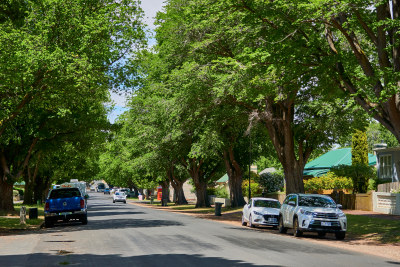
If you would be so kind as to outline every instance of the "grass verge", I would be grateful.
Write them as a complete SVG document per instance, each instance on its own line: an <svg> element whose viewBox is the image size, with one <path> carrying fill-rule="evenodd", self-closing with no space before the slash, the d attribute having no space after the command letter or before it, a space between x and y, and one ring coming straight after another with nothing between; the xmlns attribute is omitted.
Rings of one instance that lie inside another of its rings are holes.
<svg viewBox="0 0 400 267"><path fill-rule="evenodd" d="M16 204L14 205L15 211L7 214L3 214L1 215L5 217L0 217L0 231L5 232L11 230L20 230L33 229L37 228L42 224L44 216L44 206L42 205L32 205ZM19 219L20 210L22 206L26 206L26 224L20 224L20 217ZM38 208L38 219L29 219L29 209L32 208Z"/></svg>
<svg viewBox="0 0 400 267"><path fill-rule="evenodd" d="M376 241L383 244L395 243L400 242L400 220L392 220L377 218L370 217L359 215L347 215L348 223L348 234L353 237L359 239L367 239Z"/></svg>

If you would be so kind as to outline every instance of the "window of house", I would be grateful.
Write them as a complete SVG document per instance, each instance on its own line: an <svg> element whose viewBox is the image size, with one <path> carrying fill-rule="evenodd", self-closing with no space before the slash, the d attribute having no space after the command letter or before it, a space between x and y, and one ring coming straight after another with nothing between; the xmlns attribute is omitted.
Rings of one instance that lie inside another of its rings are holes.
<svg viewBox="0 0 400 267"><path fill-rule="evenodd" d="M392 179L393 173L392 159L392 155L382 155L384 156L380 156L379 165L379 173L380 178L383 178Z"/></svg>

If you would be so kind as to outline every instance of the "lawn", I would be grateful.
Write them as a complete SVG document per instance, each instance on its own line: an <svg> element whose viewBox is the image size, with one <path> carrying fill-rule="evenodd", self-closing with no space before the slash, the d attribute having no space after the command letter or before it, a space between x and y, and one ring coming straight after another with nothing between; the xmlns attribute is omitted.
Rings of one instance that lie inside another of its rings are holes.
<svg viewBox="0 0 400 267"><path fill-rule="evenodd" d="M3 216L6 215L12 215L10 216L4 217L0 217L0 231L4 231L12 229L30 229L38 227L43 222L44 210L44 206L42 205L31 205L15 204L14 206L15 210L13 213L9 214L2 214ZM26 225L21 225L19 216L20 212L21 206L25 206L26 208ZM38 219L29 219L29 209L32 208L38 208Z"/></svg>
<svg viewBox="0 0 400 267"><path fill-rule="evenodd" d="M360 239L366 238L383 243L393 243L400 242L400 220L390 220L378 218L374 218L365 216L357 215L347 215L348 223L348 232L349 236Z"/></svg>

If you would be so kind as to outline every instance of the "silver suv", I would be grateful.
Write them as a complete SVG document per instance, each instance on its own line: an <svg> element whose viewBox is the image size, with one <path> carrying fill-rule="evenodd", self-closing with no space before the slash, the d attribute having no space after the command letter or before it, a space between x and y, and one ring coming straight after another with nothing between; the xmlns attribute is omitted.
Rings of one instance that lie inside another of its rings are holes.
<svg viewBox="0 0 400 267"><path fill-rule="evenodd" d="M279 217L279 232L286 233L288 228L293 228L294 232L294 236L299 237L305 232L317 232L318 236L322 237L326 235L326 233L335 233L336 239L341 240L345 238L347 227L347 219L345 214L339 209L342 207L339 203L338 206L329 196L314 194L289 194L284 201L281 207Z"/></svg>

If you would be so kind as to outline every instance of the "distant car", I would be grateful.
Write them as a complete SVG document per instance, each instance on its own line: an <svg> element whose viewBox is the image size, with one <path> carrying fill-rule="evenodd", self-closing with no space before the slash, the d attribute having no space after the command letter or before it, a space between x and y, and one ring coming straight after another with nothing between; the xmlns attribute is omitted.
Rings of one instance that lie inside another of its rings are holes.
<svg viewBox="0 0 400 267"><path fill-rule="evenodd" d="M278 225L279 213L281 205L279 201L275 199L258 197L250 199L249 204L247 204L243 207L242 224L244 227L248 223L250 227L261 226L261 225L268 226L272 226L276 229Z"/></svg>
<svg viewBox="0 0 400 267"><path fill-rule="evenodd" d="M110 189L109 188L105 188L104 190L104 194L110 194Z"/></svg>
<svg viewBox="0 0 400 267"><path fill-rule="evenodd" d="M285 234L288 228L293 228L294 236L299 237L305 232L317 232L320 237L324 236L328 233L335 233L336 239L340 240L344 239L347 229L347 219L345 214L340 210L342 206L340 204L336 204L333 199L328 196L316 194L289 194L285 199L280 210L279 225L279 231Z"/></svg>
<svg viewBox="0 0 400 267"><path fill-rule="evenodd" d="M122 202L126 203L126 194L122 192L115 192L115 194L113 196L113 203L118 202Z"/></svg>

